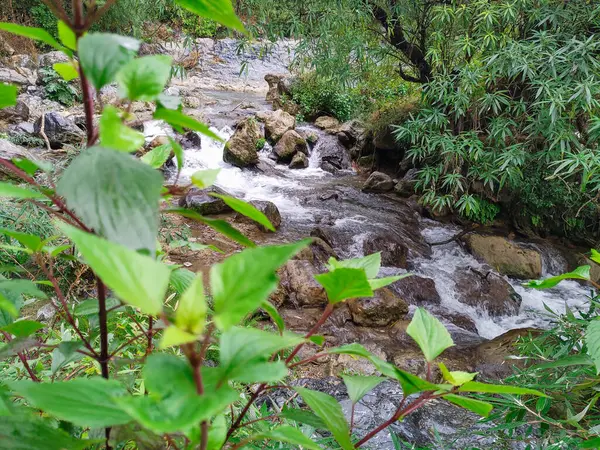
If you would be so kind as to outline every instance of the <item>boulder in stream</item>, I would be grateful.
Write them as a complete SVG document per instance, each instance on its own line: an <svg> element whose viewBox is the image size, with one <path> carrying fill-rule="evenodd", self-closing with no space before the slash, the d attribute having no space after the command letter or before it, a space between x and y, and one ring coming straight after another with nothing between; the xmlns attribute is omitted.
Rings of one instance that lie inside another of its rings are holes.
<svg viewBox="0 0 600 450"><path fill-rule="evenodd" d="M340 126L340 122L336 118L329 116L319 116L315 121L315 126L321 129L330 134L336 134L339 130Z"/></svg>
<svg viewBox="0 0 600 450"><path fill-rule="evenodd" d="M441 298L437 290L433 279L415 275L411 275L396 282L390 286L406 303L419 306L428 305L439 305L441 302Z"/></svg>
<svg viewBox="0 0 600 450"><path fill-rule="evenodd" d="M257 119L264 122L265 126L265 137L273 143L277 142L287 131L295 129L296 121L295 117L282 110L278 110L276 111L262 111L256 114Z"/></svg>
<svg viewBox="0 0 600 450"><path fill-rule="evenodd" d="M232 210L222 199L214 197L208 194L213 193L224 194L224 191L215 187L211 187L206 189L202 189L194 188L190 189L186 195L180 199L179 206L193 210L203 215L213 215L231 212Z"/></svg>
<svg viewBox="0 0 600 450"><path fill-rule="evenodd" d="M472 269L462 272L455 272L455 282L459 301L487 312L490 316L494 317L512 315L518 315L522 299L505 279L492 271L485 273Z"/></svg>
<svg viewBox="0 0 600 450"><path fill-rule="evenodd" d="M80 146L84 141L86 136L83 130L79 128L71 118L65 117L55 112L49 112L44 115L44 132L50 142L51 147L55 149L59 149L66 145ZM35 122L35 132L40 133L42 126L42 116Z"/></svg>
<svg viewBox="0 0 600 450"><path fill-rule="evenodd" d="M278 208L274 203L269 201L264 201L256 200L249 203L265 215L269 220L275 229L279 228L281 224L281 216ZM235 220L239 222L256 224L259 229L264 232L271 232L266 227L241 214L237 214Z"/></svg>
<svg viewBox="0 0 600 450"><path fill-rule="evenodd" d="M223 160L228 163L240 167L255 165L259 159L257 149L257 144L262 135L260 126L254 117L250 117L241 121L237 124L235 132L225 145L223 152Z"/></svg>
<svg viewBox="0 0 600 450"><path fill-rule="evenodd" d="M309 162L308 157L303 153L299 152L295 154L290 163L289 166L290 169L300 169L307 168L309 164Z"/></svg>
<svg viewBox="0 0 600 450"><path fill-rule="evenodd" d="M324 288L315 281L314 277L318 272L314 265L310 261L304 260L290 260L280 271L281 282L280 288L283 292L284 301L296 307L319 306L327 305L328 300Z"/></svg>
<svg viewBox="0 0 600 450"><path fill-rule="evenodd" d="M334 174L341 170L347 170L351 168L351 159L348 151L339 141L336 136L324 134L319 139L315 147L314 151L320 154L320 167L326 171Z"/></svg>
<svg viewBox="0 0 600 450"><path fill-rule="evenodd" d="M406 268L407 266L408 247L401 241L401 239L390 233L387 234L373 235L368 236L363 243L363 251L365 255L381 252L381 262L383 266Z"/></svg>
<svg viewBox="0 0 600 450"><path fill-rule="evenodd" d="M477 234L468 234L463 239L471 253L483 260L499 272L505 275L521 279L536 279L542 277L542 256L539 250L525 247L504 237L500 236Z"/></svg>
<svg viewBox="0 0 600 450"><path fill-rule="evenodd" d="M386 327L405 317L408 312L408 307L407 303L389 288L381 288L375 292L374 298L364 298L352 299L347 302L351 313L353 322L358 325L370 327Z"/></svg>
<svg viewBox="0 0 600 450"><path fill-rule="evenodd" d="M371 192L378 193L391 191L394 187L394 182L390 176L381 172L376 172L372 173L365 182L362 189L365 192Z"/></svg>
<svg viewBox="0 0 600 450"><path fill-rule="evenodd" d="M279 141L278 141L273 150L276 155L279 162L286 163L290 163L297 153L302 153L306 155L308 152L308 145L305 139L294 130L288 130L283 135Z"/></svg>

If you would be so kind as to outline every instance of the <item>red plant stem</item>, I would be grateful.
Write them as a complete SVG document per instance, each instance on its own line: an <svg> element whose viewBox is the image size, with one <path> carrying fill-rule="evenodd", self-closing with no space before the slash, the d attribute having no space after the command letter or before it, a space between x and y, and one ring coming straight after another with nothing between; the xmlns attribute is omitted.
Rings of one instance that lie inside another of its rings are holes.
<svg viewBox="0 0 600 450"><path fill-rule="evenodd" d="M278 418L277 417L277 415L270 415L268 416L259 418L259 419L252 420L243 424L240 425L240 428L245 427L258 422L263 421L274 419Z"/></svg>
<svg viewBox="0 0 600 450"><path fill-rule="evenodd" d="M355 408L356 404L354 403L352 403L351 412L350 430L350 434L352 433L354 426Z"/></svg>
<svg viewBox="0 0 600 450"><path fill-rule="evenodd" d="M17 355L28 373L33 382L39 382L41 381L33 371L30 366L28 362L27 358L23 352L18 352ZM12 339L8 333L4 331L2 331L2 333L9 343Z"/></svg>
<svg viewBox="0 0 600 450"><path fill-rule="evenodd" d="M152 352L153 348L153 338L152 333L153 335L153 330L154 318L151 316L149 316L148 325L147 341L146 356L147 356Z"/></svg>
<svg viewBox="0 0 600 450"><path fill-rule="evenodd" d="M109 359L111 359L117 355L118 353L129 345L136 340L143 337L151 335L161 330L154 329L153 330L149 330L135 336L131 338L126 342L124 343L109 355Z"/></svg>
<svg viewBox="0 0 600 450"><path fill-rule="evenodd" d="M99 361L103 378L108 379L109 377L109 363L110 357L108 353L108 337L107 320L106 297L106 289L104 284L99 277L96 277L97 285L99 309L100 348L100 357Z"/></svg>
<svg viewBox="0 0 600 450"><path fill-rule="evenodd" d="M323 313L321 317L318 321L309 332L305 335L305 339L307 339L314 335L321 327L326 321L333 312L334 306L332 303L329 303ZM304 343L300 343L288 357L285 361L287 365L289 364L299 351L303 347Z"/></svg>
<svg viewBox="0 0 600 450"><path fill-rule="evenodd" d="M293 368L297 366L303 365L316 360L323 357L329 356L329 354L327 353L318 353L314 355L305 359L297 362L287 366L289 367L287 368Z"/></svg>

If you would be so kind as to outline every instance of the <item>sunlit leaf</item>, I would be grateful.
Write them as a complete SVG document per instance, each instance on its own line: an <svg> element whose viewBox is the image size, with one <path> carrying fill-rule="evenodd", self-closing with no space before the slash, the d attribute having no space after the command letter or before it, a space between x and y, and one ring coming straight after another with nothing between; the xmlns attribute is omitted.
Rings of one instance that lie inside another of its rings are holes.
<svg viewBox="0 0 600 450"><path fill-rule="evenodd" d="M59 38L63 45L71 50L77 50L77 39L75 34L71 28L64 22L61 19L57 24L58 34Z"/></svg>
<svg viewBox="0 0 600 450"><path fill-rule="evenodd" d="M368 279L372 279L376 278L381 266L381 253L379 252L361 258L357 258L339 261L333 257L329 259L328 264L329 271L339 268L344 268L363 269L365 272Z"/></svg>
<svg viewBox="0 0 600 450"><path fill-rule="evenodd" d="M453 394L447 394L441 397L461 407L469 410L483 417L488 417L493 408L492 404L479 400L465 397Z"/></svg>
<svg viewBox="0 0 600 450"><path fill-rule="evenodd" d="M8 32L16 35L25 37L34 40L42 42L60 51L67 52L70 54L69 50L59 44L48 32L41 28L28 27L11 23L0 22L0 30Z"/></svg>
<svg viewBox="0 0 600 450"><path fill-rule="evenodd" d="M175 315L175 323L177 327L194 335L198 335L203 332L206 321L206 317L208 308L204 291L203 277L202 273L198 273L190 285L180 297Z"/></svg>
<svg viewBox="0 0 600 450"><path fill-rule="evenodd" d="M460 386L465 383L471 381L476 377L477 373L470 373L462 371L449 371L444 363L439 363L439 367L444 379L454 386Z"/></svg>
<svg viewBox="0 0 600 450"><path fill-rule="evenodd" d="M0 328L3 331L18 337L26 337L40 330L46 326L42 323L36 321L28 320L20 320Z"/></svg>
<svg viewBox="0 0 600 450"><path fill-rule="evenodd" d="M236 15L234 9L230 0L175 0L178 5L202 17L213 20L241 32L246 32L243 25Z"/></svg>
<svg viewBox="0 0 600 450"><path fill-rule="evenodd" d="M359 376L341 375L348 390L348 395L353 403L358 403L364 396L378 385L385 380L384 378L372 376Z"/></svg>
<svg viewBox="0 0 600 450"><path fill-rule="evenodd" d="M220 173L221 169L204 169L194 173L191 178L192 183L197 187L201 189L204 189L213 185L215 182L219 173Z"/></svg>
<svg viewBox="0 0 600 450"><path fill-rule="evenodd" d="M269 230L274 232L276 231L269 219L264 214L249 203L229 196L215 193L210 193L211 196L221 199L230 207L235 211L245 216L262 225Z"/></svg>
<svg viewBox="0 0 600 450"><path fill-rule="evenodd" d="M596 367L597 374L600 374L600 320L592 320L588 325L585 334L585 342L587 346L589 356L592 358Z"/></svg>
<svg viewBox="0 0 600 450"><path fill-rule="evenodd" d="M351 298L372 297L373 293L364 269L352 268L338 268L334 270L314 277L325 289L330 303L337 303Z"/></svg>
<svg viewBox="0 0 600 450"><path fill-rule="evenodd" d="M100 142L103 147L125 152L133 152L138 150L144 145L145 139L143 134L123 124L122 120L119 114L119 109L109 105L104 108L101 118L99 126Z"/></svg>
<svg viewBox="0 0 600 450"><path fill-rule="evenodd" d="M122 96L133 101L154 101L163 91L171 75L171 71L172 57L165 55L151 55L132 60L119 71L116 76L116 80Z"/></svg>
<svg viewBox="0 0 600 450"><path fill-rule="evenodd" d="M166 328L163 332L163 334L159 344L159 349L165 349L173 346L177 346L189 343L194 342L199 338L194 334L192 334L175 326L171 325Z"/></svg>
<svg viewBox="0 0 600 450"><path fill-rule="evenodd" d="M574 270L574 271L549 278L542 280L533 280L523 285L529 287L539 289L548 289L554 287L564 280L571 279L586 280L590 280L590 271L591 267L588 265L584 265L586 266L581 266Z"/></svg>
<svg viewBox="0 0 600 450"><path fill-rule="evenodd" d="M526 395L533 395L542 397L546 397L548 396L537 390L507 385L495 385L471 381L464 384L459 388L459 392L471 392L486 393L503 394Z"/></svg>
<svg viewBox="0 0 600 450"><path fill-rule="evenodd" d="M0 83L0 108L4 108L14 106L17 100L18 90L17 86L7 84L3 83Z"/></svg>
<svg viewBox="0 0 600 450"><path fill-rule="evenodd" d="M415 312L414 316L406 331L415 341L419 346L425 357L428 362L432 361L440 355L446 349L454 345L454 343L449 333L443 324L436 318L422 308L418 308Z"/></svg>
<svg viewBox="0 0 600 450"><path fill-rule="evenodd" d="M53 65L53 69L66 81L68 82L78 78L79 74L76 67L70 62L66 63L56 63Z"/></svg>

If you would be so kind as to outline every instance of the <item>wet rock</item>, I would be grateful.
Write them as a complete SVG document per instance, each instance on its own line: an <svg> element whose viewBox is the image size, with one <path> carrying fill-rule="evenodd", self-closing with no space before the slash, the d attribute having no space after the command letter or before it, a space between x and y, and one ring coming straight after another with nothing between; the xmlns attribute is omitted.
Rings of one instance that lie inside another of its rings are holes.
<svg viewBox="0 0 600 450"><path fill-rule="evenodd" d="M198 149L202 149L202 140L200 134L194 131L188 131L182 138L180 142L182 148L187 149L191 148Z"/></svg>
<svg viewBox="0 0 600 450"><path fill-rule="evenodd" d="M50 142L51 147L55 149L62 148L65 144L67 145L80 146L85 139L85 132L79 128L71 118L64 117L56 112L45 113L44 127L44 131ZM35 124L35 132L40 133L42 121L40 117Z"/></svg>
<svg viewBox="0 0 600 450"><path fill-rule="evenodd" d="M339 129L337 136L340 141L346 148L350 148L360 141L366 132L365 127L363 123L357 120L352 120L342 124Z"/></svg>
<svg viewBox="0 0 600 450"><path fill-rule="evenodd" d="M463 239L471 253L483 260L499 272L508 276L523 279L536 279L541 277L542 273L542 257L539 250L531 248L527 248L502 236L497 236L477 234L468 234Z"/></svg>
<svg viewBox="0 0 600 450"><path fill-rule="evenodd" d="M303 153L299 152L294 155L289 165L290 169L300 169L307 168L309 164L309 162L308 157Z"/></svg>
<svg viewBox="0 0 600 450"><path fill-rule="evenodd" d="M261 111L256 117L265 123L265 135L267 139L274 143L278 141L287 131L295 129L296 121L295 117L282 110L278 110L276 111Z"/></svg>
<svg viewBox="0 0 600 450"><path fill-rule="evenodd" d="M357 163L361 168L365 169L369 169L373 167L374 160L373 156L369 155L371 156L364 156L360 157L357 159Z"/></svg>
<svg viewBox="0 0 600 450"><path fill-rule="evenodd" d="M527 328L523 329L514 329L481 344L476 349L476 365L475 370L492 379L499 380L514 374L513 366L523 368L525 364L525 360L510 358L518 353L516 346L517 339L524 336L540 334L540 330Z"/></svg>
<svg viewBox="0 0 600 450"><path fill-rule="evenodd" d="M251 201L250 204L263 213L269 220L275 229L279 228L281 224L281 217L280 212L277 207L273 202L267 201ZM246 223L251 223L256 225L261 231L266 232L271 232L266 227L239 213L236 217L236 221Z"/></svg>
<svg viewBox="0 0 600 450"><path fill-rule="evenodd" d="M373 143L376 148L389 151L396 150L400 148L400 146L397 142L393 134L393 129L389 126L387 126L377 131L376 131L373 137Z"/></svg>
<svg viewBox="0 0 600 450"><path fill-rule="evenodd" d="M428 305L438 305L441 303L441 299L436 287L433 279L414 275L402 279L394 283L389 287L392 289L406 302L410 304L419 306Z"/></svg>
<svg viewBox="0 0 600 450"><path fill-rule="evenodd" d="M336 136L327 135L323 135L317 143L314 150L320 154L321 158L320 167L324 170L331 173L336 173L341 170L347 170L351 168L351 159L348 151L339 141Z"/></svg>
<svg viewBox="0 0 600 450"><path fill-rule="evenodd" d="M259 159L257 151L257 144L262 135L259 124L255 119L251 117L239 122L233 135L225 145L223 153L223 161L239 167L244 167L256 164Z"/></svg>
<svg viewBox="0 0 600 450"><path fill-rule="evenodd" d="M468 271L455 273L455 281L459 301L487 312L490 316L494 317L518 314L522 299L505 279L491 271L484 273L472 269Z"/></svg>
<svg viewBox="0 0 600 450"><path fill-rule="evenodd" d="M320 116L315 121L315 126L321 129L330 134L336 134L339 130L340 126L340 122L336 118L329 116Z"/></svg>
<svg viewBox="0 0 600 450"><path fill-rule="evenodd" d="M387 266L403 268L407 268L407 262L408 248L399 238L389 232L388 234L382 235L371 235L364 240L363 245L363 251L365 255L381 252L381 261L383 266Z"/></svg>
<svg viewBox="0 0 600 450"><path fill-rule="evenodd" d="M21 85L21 86L34 85L35 83L35 74L31 70L23 69L15 70L5 67L0 67L0 82L3 83Z"/></svg>
<svg viewBox="0 0 600 450"><path fill-rule="evenodd" d="M186 195L180 199L179 206L193 210L203 215L212 215L230 212L233 210L222 200L209 195L212 191L220 194L224 194L223 191L215 187L205 189L191 188Z"/></svg>
<svg viewBox="0 0 600 450"><path fill-rule="evenodd" d="M296 128L296 131L305 139L308 144L310 148L313 148L319 139L319 135L313 130L309 128L305 127L298 127L300 128Z"/></svg>
<svg viewBox="0 0 600 450"><path fill-rule="evenodd" d="M306 155L308 152L308 146L306 140L299 135L295 130L287 130L275 146L273 151L277 156L278 161L285 163L289 163L297 153L302 153Z"/></svg>
<svg viewBox="0 0 600 450"><path fill-rule="evenodd" d="M269 88L265 100L268 102L273 102L280 99L283 94L290 95L289 87L289 82L287 82L287 76L284 74L271 74L273 73L265 75L264 79L268 84Z"/></svg>
<svg viewBox="0 0 600 450"><path fill-rule="evenodd" d="M21 100L17 100L16 105L6 108L0 109L0 120L15 124L21 122L26 122L29 120L30 114L29 108L26 103Z"/></svg>
<svg viewBox="0 0 600 450"><path fill-rule="evenodd" d="M373 172L365 182L362 189L365 192L372 192L376 193L381 192L386 192L390 191L394 188L394 184L392 178L388 175L381 172Z"/></svg>
<svg viewBox="0 0 600 450"><path fill-rule="evenodd" d="M416 180L407 180L403 179L398 182L394 187L394 193L401 197L408 198L415 194Z"/></svg>
<svg viewBox="0 0 600 450"><path fill-rule="evenodd" d="M319 273L312 263L306 260L291 260L280 270L281 282L281 286L285 293L286 302L296 307L319 306L327 304L327 297L324 288L315 281L314 276Z"/></svg>
<svg viewBox="0 0 600 450"><path fill-rule="evenodd" d="M330 230L330 229L325 228L321 227L317 227L312 230L311 229L310 235L311 237L315 237L320 239L327 243L329 246L333 247L333 242L334 242L332 234Z"/></svg>
<svg viewBox="0 0 600 450"><path fill-rule="evenodd" d="M388 288L383 288L376 291L374 298L365 298L353 299L348 301L348 306L352 315L352 321L358 325L370 327L385 327L390 325L406 316L408 312L408 304L402 299L392 290Z"/></svg>
<svg viewBox="0 0 600 450"><path fill-rule="evenodd" d="M294 259L310 261L317 268L324 270L326 264L331 257L337 258L337 254L329 244L316 236L310 246L301 251Z"/></svg>
<svg viewBox="0 0 600 450"><path fill-rule="evenodd" d="M60 51L52 51L38 56L38 63L40 67L48 67L52 66L57 63L65 63L69 61L68 56L64 53Z"/></svg>
<svg viewBox="0 0 600 450"><path fill-rule="evenodd" d="M183 105L187 108L197 109L201 106L201 102L199 98L194 96L187 96L182 99Z"/></svg>

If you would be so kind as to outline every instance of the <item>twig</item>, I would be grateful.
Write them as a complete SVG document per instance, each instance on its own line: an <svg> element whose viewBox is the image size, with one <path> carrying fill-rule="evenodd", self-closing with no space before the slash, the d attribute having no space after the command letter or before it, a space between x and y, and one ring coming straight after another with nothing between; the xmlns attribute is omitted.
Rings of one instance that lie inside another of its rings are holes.
<svg viewBox="0 0 600 450"><path fill-rule="evenodd" d="M28 362L27 358L23 352L18 352L17 355L18 356L29 375L32 381L36 382L40 382L41 381L33 371L30 366ZM8 333L4 331L2 331L2 333L9 343L12 339Z"/></svg>
<svg viewBox="0 0 600 450"><path fill-rule="evenodd" d="M45 132L45 113L46 112L42 111L41 120L40 130L39 133L45 141L47 150L50 152L52 150L51 147L50 142Z"/></svg>

